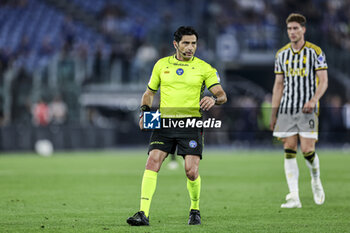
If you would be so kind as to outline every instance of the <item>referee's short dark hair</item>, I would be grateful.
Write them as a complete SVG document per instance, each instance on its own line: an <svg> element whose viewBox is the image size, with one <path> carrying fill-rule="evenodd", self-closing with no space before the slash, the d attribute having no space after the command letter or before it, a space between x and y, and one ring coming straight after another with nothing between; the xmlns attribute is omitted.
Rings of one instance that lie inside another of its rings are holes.
<svg viewBox="0 0 350 233"><path fill-rule="evenodd" d="M286 25L287 24L291 22L296 22L300 24L301 26L305 27L306 23L306 19L305 16L302 15L297 13L292 13L287 17L286 21Z"/></svg>
<svg viewBox="0 0 350 233"><path fill-rule="evenodd" d="M182 26L178 28L174 33L174 40L177 42L181 41L182 37L185 35L195 35L197 40L198 40L198 34L195 30L195 29L190 26Z"/></svg>

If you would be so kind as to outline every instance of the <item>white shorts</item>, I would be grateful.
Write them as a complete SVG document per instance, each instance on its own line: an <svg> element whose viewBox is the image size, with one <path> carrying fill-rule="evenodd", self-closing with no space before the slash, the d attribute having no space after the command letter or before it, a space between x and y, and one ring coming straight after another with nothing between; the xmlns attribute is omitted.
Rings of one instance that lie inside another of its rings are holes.
<svg viewBox="0 0 350 233"><path fill-rule="evenodd" d="M318 140L318 117L316 113L310 113L308 114L300 112L292 115L290 114L279 114L277 120L273 134L273 136L280 138L286 138L298 134L302 137L306 138L310 138Z"/></svg>

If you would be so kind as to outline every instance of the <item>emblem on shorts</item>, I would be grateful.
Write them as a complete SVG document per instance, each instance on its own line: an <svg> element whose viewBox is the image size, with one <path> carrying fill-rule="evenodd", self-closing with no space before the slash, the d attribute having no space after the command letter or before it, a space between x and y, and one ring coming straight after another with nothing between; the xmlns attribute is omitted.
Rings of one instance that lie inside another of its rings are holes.
<svg viewBox="0 0 350 233"><path fill-rule="evenodd" d="M164 142L158 141L154 141L149 144L151 145L157 144L160 145L164 145Z"/></svg>
<svg viewBox="0 0 350 233"><path fill-rule="evenodd" d="M181 68L178 68L176 71L176 72L178 75L182 75L184 72L185 71Z"/></svg>
<svg viewBox="0 0 350 233"><path fill-rule="evenodd" d="M195 140L191 140L189 143L190 148L196 148L197 146L197 142Z"/></svg>

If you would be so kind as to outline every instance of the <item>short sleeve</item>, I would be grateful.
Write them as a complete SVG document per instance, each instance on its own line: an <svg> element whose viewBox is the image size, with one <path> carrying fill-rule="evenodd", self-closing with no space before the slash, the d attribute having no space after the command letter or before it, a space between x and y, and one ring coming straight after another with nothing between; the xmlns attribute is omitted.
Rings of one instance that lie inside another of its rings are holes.
<svg viewBox="0 0 350 233"><path fill-rule="evenodd" d="M284 70L283 72L280 56L279 57L278 52L275 57L275 64L274 73L277 74L284 74Z"/></svg>
<svg viewBox="0 0 350 233"><path fill-rule="evenodd" d="M148 89L149 89L153 92L157 92L158 88L159 90L160 82L160 73L161 68L159 60L154 66L152 72L152 74L149 81L148 85Z"/></svg>
<svg viewBox="0 0 350 233"><path fill-rule="evenodd" d="M205 78L206 76L205 83L205 84L208 90L214 86L220 84L220 78L218 73L217 70L209 65L209 68L206 73Z"/></svg>
<svg viewBox="0 0 350 233"><path fill-rule="evenodd" d="M326 60L326 57L322 50L318 55L316 53L317 58L316 56L315 62L316 60L315 65L315 70L329 69L328 68Z"/></svg>

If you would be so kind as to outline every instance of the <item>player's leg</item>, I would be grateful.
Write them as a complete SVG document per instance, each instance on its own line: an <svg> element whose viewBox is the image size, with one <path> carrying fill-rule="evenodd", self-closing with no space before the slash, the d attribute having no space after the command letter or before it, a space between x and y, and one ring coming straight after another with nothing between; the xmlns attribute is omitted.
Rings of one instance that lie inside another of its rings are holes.
<svg viewBox="0 0 350 233"><path fill-rule="evenodd" d="M199 175L199 168L200 156L196 155L186 155L185 158L185 170L187 178L187 187L189 194L191 202L190 211L190 215L188 224L193 225L197 225L201 224L201 221L199 209L200 194L201 184L201 179Z"/></svg>
<svg viewBox="0 0 350 233"><path fill-rule="evenodd" d="M188 224L191 225L197 225L201 224L201 220L199 208L200 195L201 185L201 178L199 175L199 163L202 157L203 143L203 135L201 129L191 129L177 134L178 154L184 156L185 162L185 170L187 178L187 187L189 194L191 202L190 213Z"/></svg>
<svg viewBox="0 0 350 233"><path fill-rule="evenodd" d="M299 195L298 181L299 175L299 171L296 158L298 138L297 134L292 136L288 137L282 139L284 146L284 156L285 154L284 163L284 168L287 182L289 190L289 194L285 197L287 202L281 205L282 208L300 208L301 206Z"/></svg>
<svg viewBox="0 0 350 233"><path fill-rule="evenodd" d="M153 195L156 189L157 179L158 172L165 158L167 157L168 153L157 149L155 149L149 152L149 156L147 160L145 169L142 180L141 190L140 211L133 216L127 219L127 223L133 226L149 225L149 211Z"/></svg>
<svg viewBox="0 0 350 233"><path fill-rule="evenodd" d="M153 149L155 150L150 151L143 177L142 181L141 192L140 211L144 211L144 212L147 218L149 215L149 211L152 198L156 188L157 178L158 173L162 164L168 153L157 149Z"/></svg>
<svg viewBox="0 0 350 233"><path fill-rule="evenodd" d="M315 151L315 144L318 138L318 118L317 114L303 114L300 118L298 125L301 145L301 149L303 153L306 160L306 163L310 170L311 176L312 177L311 182L312 189L315 203L320 205L324 203L325 197L324 191L321 183L320 176L320 172L319 159Z"/></svg>
<svg viewBox="0 0 350 233"><path fill-rule="evenodd" d="M152 132L150 140L148 154L149 155L146 164L144 174L142 180L141 190L140 211L133 216L127 219L127 221L131 226L149 225L149 211L152 198L156 188L157 178L158 172L164 160L169 153L174 153L175 149L175 141L170 137L168 133L161 130L156 130Z"/></svg>
<svg viewBox="0 0 350 233"><path fill-rule="evenodd" d="M191 208L189 209L194 209L199 210L199 203L200 191L201 181L198 170L199 168L200 157L196 155L186 155L185 158L185 170L187 178L187 187L190 195L191 201Z"/></svg>
<svg viewBox="0 0 350 233"><path fill-rule="evenodd" d="M300 143L301 149L305 159L307 165L310 171L311 177L311 184L315 203L319 205L323 204L325 199L325 195L322 184L320 178L320 171L319 158L316 152L315 151L315 147L316 139L312 138L308 138L300 136Z"/></svg>
<svg viewBox="0 0 350 233"><path fill-rule="evenodd" d="M163 162L166 157L167 157L168 154L169 153L158 149L155 149L151 151L150 150L149 155L146 164L145 168L147 169L145 170L150 170L154 172L158 173Z"/></svg>

